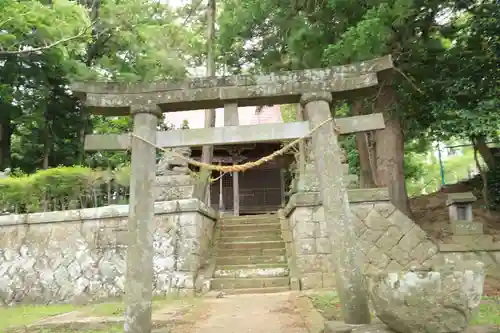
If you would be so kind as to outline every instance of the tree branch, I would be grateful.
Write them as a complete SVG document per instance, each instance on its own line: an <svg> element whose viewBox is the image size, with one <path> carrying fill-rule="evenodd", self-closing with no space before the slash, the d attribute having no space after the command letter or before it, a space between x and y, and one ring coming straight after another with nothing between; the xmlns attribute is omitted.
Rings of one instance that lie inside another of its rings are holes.
<svg viewBox="0 0 500 333"><path fill-rule="evenodd" d="M40 47L32 48L23 50L11 51L1 51L0 49L0 56L13 55L22 55L31 54L29 53L44 51L50 49L58 45L66 43L72 40L74 40L80 38L87 32L89 28L91 28L93 24L91 24L77 34L76 35L61 39L50 44L45 45Z"/></svg>

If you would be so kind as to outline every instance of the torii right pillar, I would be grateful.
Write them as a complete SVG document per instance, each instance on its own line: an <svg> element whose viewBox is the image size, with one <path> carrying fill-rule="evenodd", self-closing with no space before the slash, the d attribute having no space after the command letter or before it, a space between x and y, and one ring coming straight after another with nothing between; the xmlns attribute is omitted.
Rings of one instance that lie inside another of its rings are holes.
<svg viewBox="0 0 500 333"><path fill-rule="evenodd" d="M356 243L355 228L350 218L350 210L341 159L342 154L338 139L338 135L333 122L328 122L315 131L312 135L312 148L315 155L315 162L319 180L325 217L328 227L328 232L333 245L335 260L336 284L339 295L344 322L348 324L365 324L370 323L370 314L368 306L368 297L364 285L359 254ZM300 102L312 129L331 118L330 105L332 101L332 94L324 92L308 93L301 96Z"/></svg>

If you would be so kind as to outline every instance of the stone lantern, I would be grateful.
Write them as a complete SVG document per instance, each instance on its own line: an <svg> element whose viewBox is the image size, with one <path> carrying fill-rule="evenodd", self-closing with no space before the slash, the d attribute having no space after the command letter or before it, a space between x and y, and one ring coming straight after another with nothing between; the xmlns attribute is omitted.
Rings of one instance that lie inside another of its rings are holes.
<svg viewBox="0 0 500 333"><path fill-rule="evenodd" d="M449 213L452 232L456 235L462 235L483 234L483 224L478 222L473 222L472 205L477 199L471 192L465 192L461 193L449 193L446 203L449 208Z"/></svg>

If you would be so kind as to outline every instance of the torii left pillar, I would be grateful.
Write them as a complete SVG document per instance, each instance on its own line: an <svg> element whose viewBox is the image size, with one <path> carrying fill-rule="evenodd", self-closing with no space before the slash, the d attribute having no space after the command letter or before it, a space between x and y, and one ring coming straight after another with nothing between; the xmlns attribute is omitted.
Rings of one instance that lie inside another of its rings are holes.
<svg viewBox="0 0 500 333"><path fill-rule="evenodd" d="M152 326L153 252L153 228L154 206L153 188L155 179L156 163L156 148L149 143L136 137L132 137L131 148L131 164L130 193L128 227L128 241L126 265L124 333L150 333ZM150 106L132 106L130 111L133 118L133 134L138 136L156 145L156 132L158 120L162 113L156 105Z"/></svg>

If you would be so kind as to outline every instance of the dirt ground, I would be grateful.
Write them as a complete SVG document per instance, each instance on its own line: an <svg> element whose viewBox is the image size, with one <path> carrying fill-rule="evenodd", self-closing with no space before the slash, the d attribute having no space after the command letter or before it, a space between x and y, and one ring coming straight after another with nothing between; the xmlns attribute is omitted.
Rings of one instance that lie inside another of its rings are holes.
<svg viewBox="0 0 500 333"><path fill-rule="evenodd" d="M481 191L477 189L477 183L474 180L465 182L449 185L442 189L442 191L416 197L410 199L410 204L412 211L414 221L422 227L429 235L435 239L446 239L452 235L449 225L449 215L446 203L448 193L471 192L479 199L473 204L473 217L475 221L484 223L484 233L493 235L500 242L500 213L490 212L484 208L484 203L481 198Z"/></svg>
<svg viewBox="0 0 500 333"><path fill-rule="evenodd" d="M259 333L263 332L274 333L309 333L296 301L298 294L290 292L272 294L230 295L222 298L210 297L204 297L195 302L180 305L167 304L153 312L153 333ZM78 310L41 320L27 327L8 330L9 333L32 333L36 332L53 333L84 333L117 333L123 331L123 316L92 316Z"/></svg>
<svg viewBox="0 0 500 333"><path fill-rule="evenodd" d="M204 303L206 304L205 312L200 316L198 321L192 327L184 327L173 329L172 333L259 333L263 332L274 333L308 333L307 329L298 309L294 305L292 293L286 292L287 293L241 295L232 295L220 299L214 298L206 299Z"/></svg>
<svg viewBox="0 0 500 333"><path fill-rule="evenodd" d="M500 297L500 280L492 277L490 277L486 279L484 287L484 292L482 293L486 296L493 296Z"/></svg>

